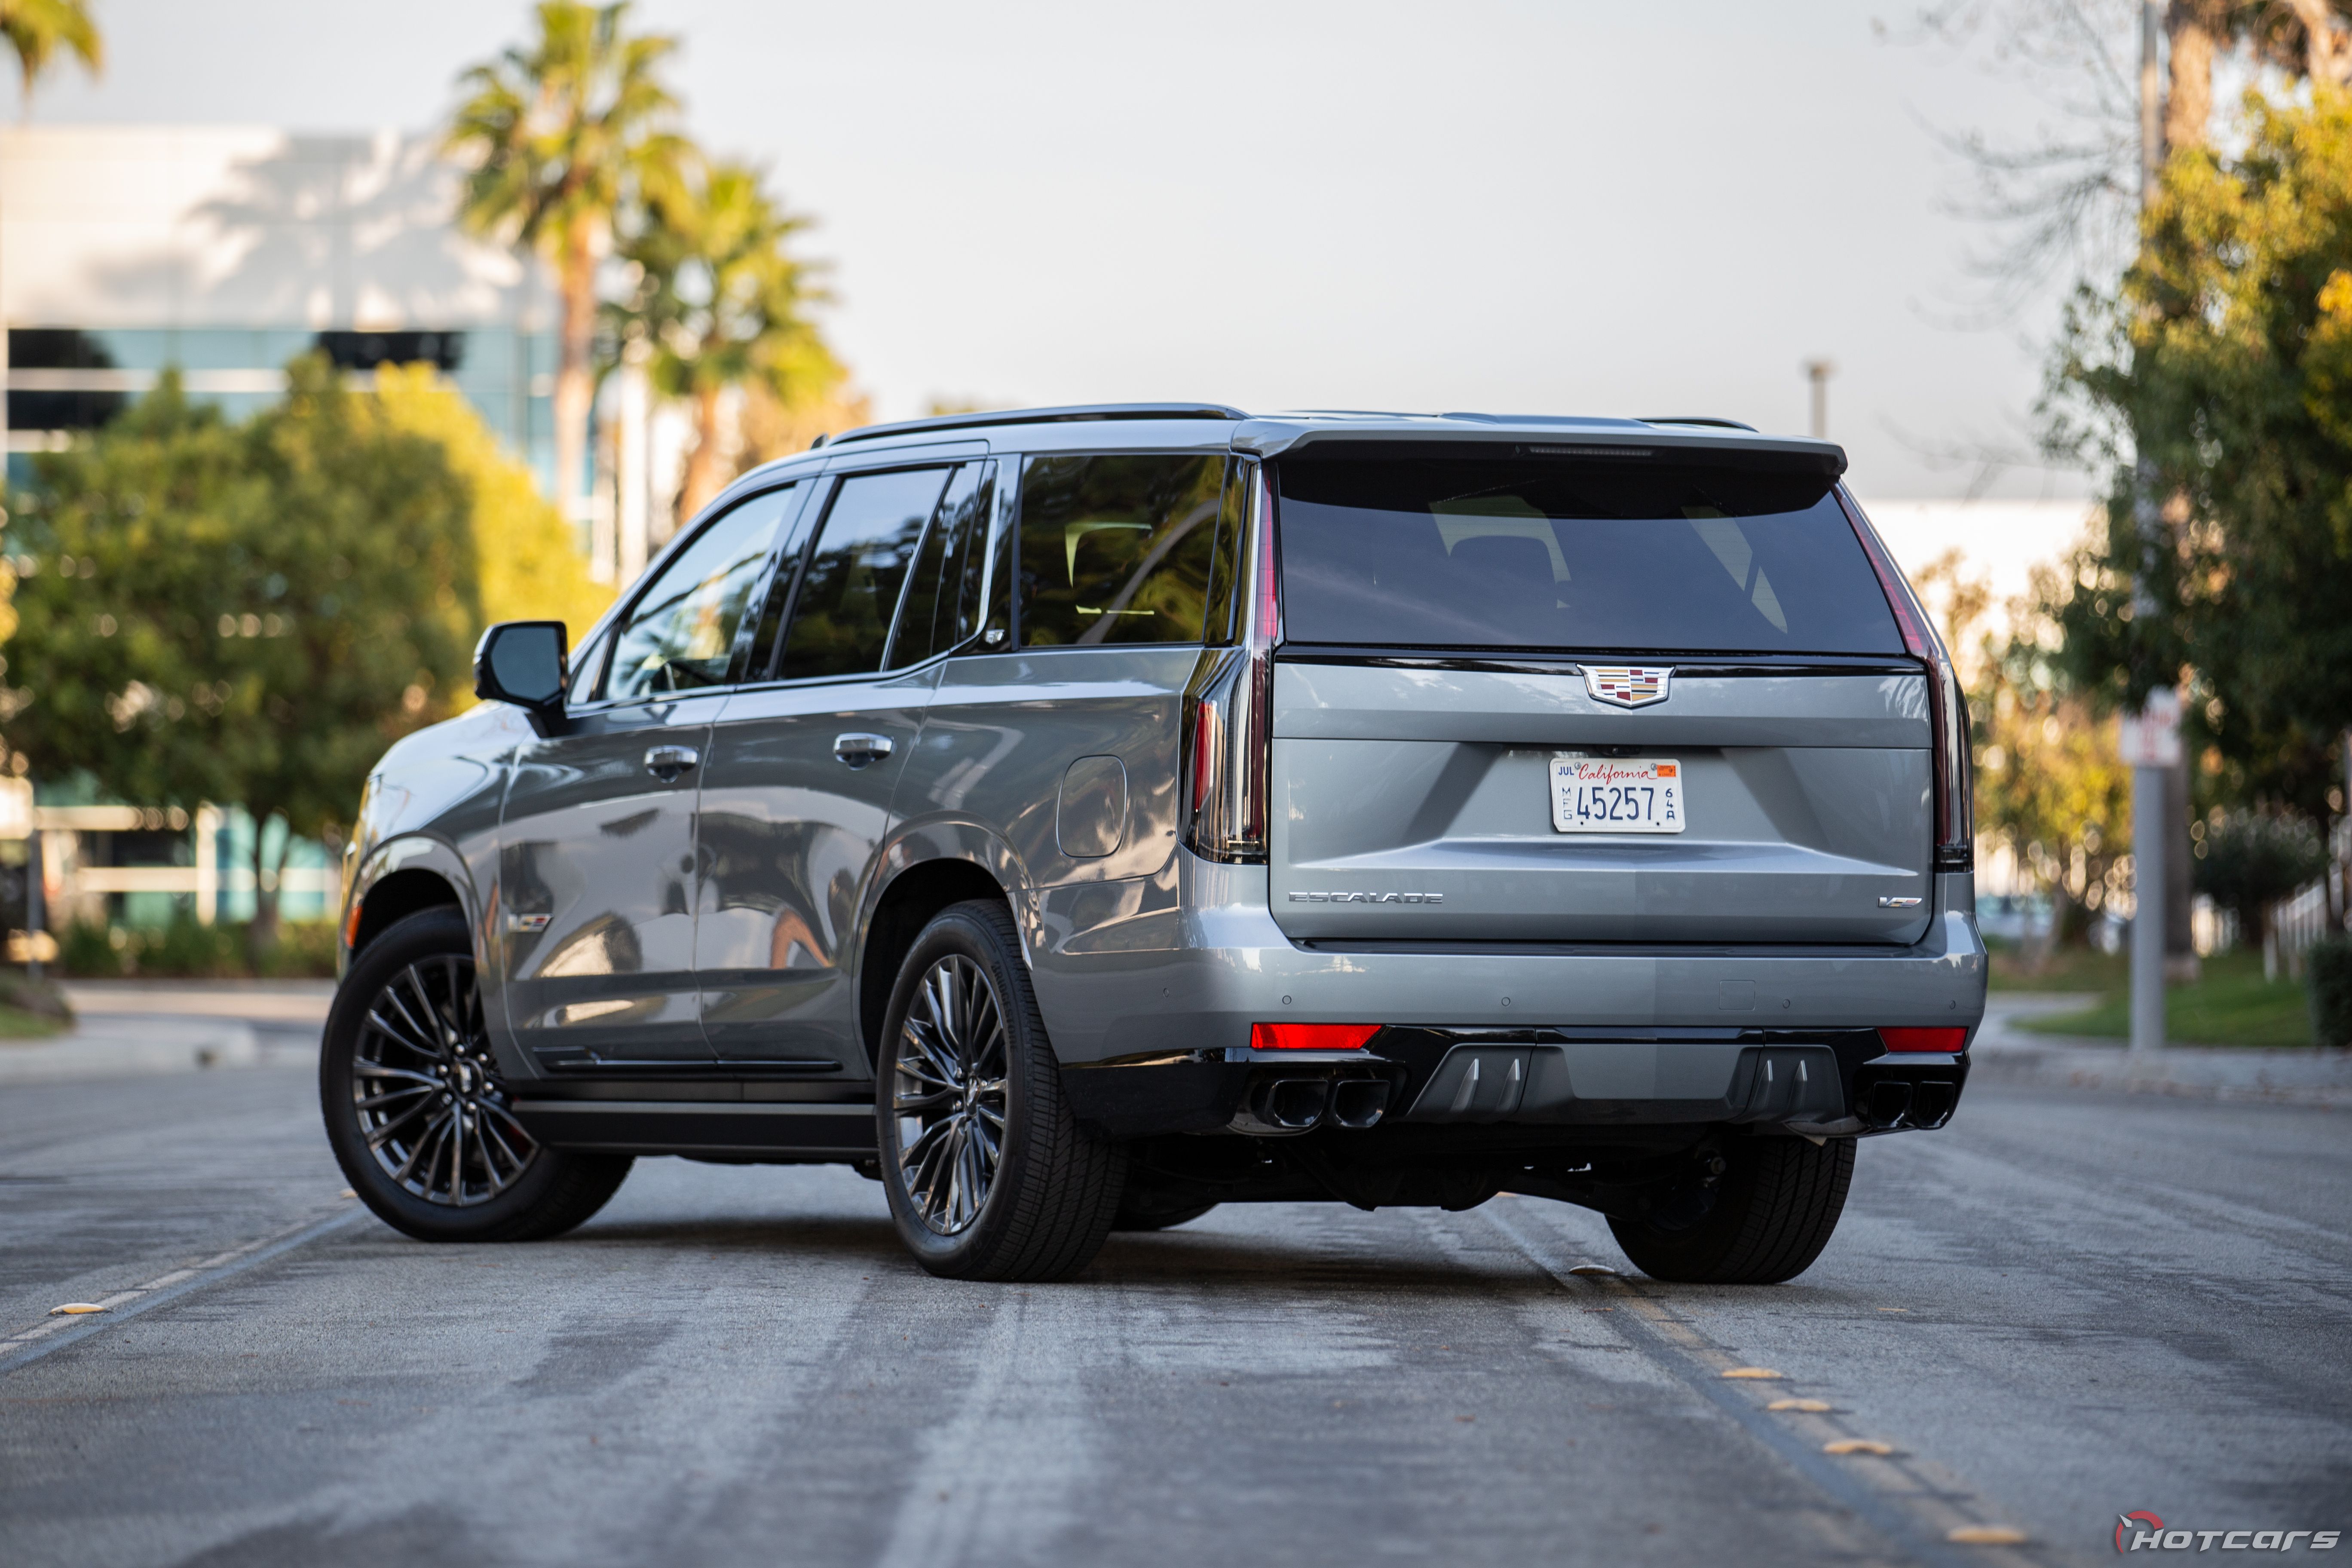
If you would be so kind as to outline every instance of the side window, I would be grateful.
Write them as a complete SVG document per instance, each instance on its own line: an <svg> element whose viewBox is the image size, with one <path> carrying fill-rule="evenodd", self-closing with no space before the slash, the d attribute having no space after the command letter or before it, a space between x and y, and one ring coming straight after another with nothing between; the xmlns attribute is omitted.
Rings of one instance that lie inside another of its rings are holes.
<svg viewBox="0 0 2352 1568"><path fill-rule="evenodd" d="M633 606L616 633L605 694L617 701L726 684L738 632L750 599L764 575L772 542L793 498L787 489L751 496L709 524L661 570Z"/></svg>
<svg viewBox="0 0 2352 1568"><path fill-rule="evenodd" d="M886 668L906 668L960 645L979 628L982 554L985 544L992 488L987 481L987 465L975 463L959 468L948 486L909 583Z"/></svg>
<svg viewBox="0 0 2352 1568"><path fill-rule="evenodd" d="M898 602L925 526L933 515L951 469L933 468L850 476L839 483L808 562L787 635L779 675L782 679L878 671Z"/></svg>
<svg viewBox="0 0 2352 1568"><path fill-rule="evenodd" d="M1022 638L1026 646L1106 645L1198 641L1202 638L1225 463L1220 458L1159 454L1032 458L1022 478L1020 560Z"/></svg>

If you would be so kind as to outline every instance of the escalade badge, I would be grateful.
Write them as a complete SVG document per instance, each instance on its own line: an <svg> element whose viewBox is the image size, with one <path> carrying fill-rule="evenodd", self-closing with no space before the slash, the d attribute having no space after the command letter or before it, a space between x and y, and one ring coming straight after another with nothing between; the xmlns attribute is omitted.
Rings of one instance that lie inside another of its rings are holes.
<svg viewBox="0 0 2352 1568"><path fill-rule="evenodd" d="M1588 694L1594 700L1627 708L1640 707L1667 700L1672 669L1665 667L1589 666L1582 667Z"/></svg>

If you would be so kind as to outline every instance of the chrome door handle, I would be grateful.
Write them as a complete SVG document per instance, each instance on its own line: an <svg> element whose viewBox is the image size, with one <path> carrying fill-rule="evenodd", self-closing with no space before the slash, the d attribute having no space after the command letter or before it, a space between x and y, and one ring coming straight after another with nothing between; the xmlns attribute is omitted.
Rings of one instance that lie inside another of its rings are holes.
<svg viewBox="0 0 2352 1568"><path fill-rule="evenodd" d="M889 737L870 733L853 732L837 735L834 747L834 753L837 759L855 770L891 754L895 744Z"/></svg>
<svg viewBox="0 0 2352 1568"><path fill-rule="evenodd" d="M666 783L673 782L682 774L698 764L698 752L693 748L676 745L664 745L649 749L645 755L645 765L647 772Z"/></svg>

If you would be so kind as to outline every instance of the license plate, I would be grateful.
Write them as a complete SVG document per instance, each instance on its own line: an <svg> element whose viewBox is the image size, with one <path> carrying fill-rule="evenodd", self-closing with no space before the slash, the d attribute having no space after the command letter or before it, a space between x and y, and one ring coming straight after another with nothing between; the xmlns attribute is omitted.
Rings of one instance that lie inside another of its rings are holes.
<svg viewBox="0 0 2352 1568"><path fill-rule="evenodd" d="M1679 762L1672 759L1599 758L1561 755L1553 757L1549 769L1552 817L1556 830L1566 833L1671 834L1685 831L1685 807Z"/></svg>

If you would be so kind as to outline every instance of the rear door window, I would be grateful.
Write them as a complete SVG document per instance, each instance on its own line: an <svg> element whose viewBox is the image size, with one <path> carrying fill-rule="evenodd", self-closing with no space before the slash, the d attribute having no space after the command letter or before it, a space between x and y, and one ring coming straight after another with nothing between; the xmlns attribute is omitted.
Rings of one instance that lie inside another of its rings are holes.
<svg viewBox="0 0 2352 1568"><path fill-rule="evenodd" d="M931 468L850 476L841 480L815 540L793 610L778 677L789 679L879 671L898 605L919 542L952 469Z"/></svg>
<svg viewBox="0 0 2352 1568"><path fill-rule="evenodd" d="M1287 641L1337 644L1683 652L1901 654L1904 647L1876 578L1824 475L1781 470L1672 466L1634 459L1579 463L1536 458L1305 458L1277 464L1284 631Z"/></svg>
<svg viewBox="0 0 2352 1568"><path fill-rule="evenodd" d="M1022 473L1020 536L1021 633L1026 646L1085 646L1198 642L1202 636L1226 461L1220 456L1108 454L1030 458Z"/></svg>

